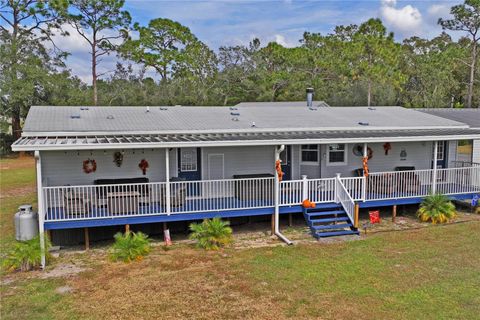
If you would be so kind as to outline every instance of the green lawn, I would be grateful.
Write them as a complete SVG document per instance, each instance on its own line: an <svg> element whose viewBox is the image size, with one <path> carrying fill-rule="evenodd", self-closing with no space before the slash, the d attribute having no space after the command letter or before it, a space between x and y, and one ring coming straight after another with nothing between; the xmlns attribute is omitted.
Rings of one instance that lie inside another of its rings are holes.
<svg viewBox="0 0 480 320"><path fill-rule="evenodd" d="M206 252L186 244L175 245L171 250L165 251L158 246L142 261L129 264L108 262L106 250L92 250L88 253L60 256L52 266L72 263L87 265L91 270L69 278L39 279L40 272L1 276L9 281L1 285L1 319L180 319L184 318L201 319L440 319L477 319L480 312L480 221L469 222L397 232L378 233L356 241L330 243L309 243L287 247L283 246L245 249L241 250L227 249L221 252ZM15 166L10 163L6 175L2 169L2 192L10 192L8 197L2 197L1 211L3 252L13 238L12 216L19 204L32 201L35 194L30 191L23 194L11 191L28 189L34 182L34 169L19 165L18 181ZM72 293L60 294L55 291L59 286L70 286ZM14 181L14 187L4 181Z"/></svg>

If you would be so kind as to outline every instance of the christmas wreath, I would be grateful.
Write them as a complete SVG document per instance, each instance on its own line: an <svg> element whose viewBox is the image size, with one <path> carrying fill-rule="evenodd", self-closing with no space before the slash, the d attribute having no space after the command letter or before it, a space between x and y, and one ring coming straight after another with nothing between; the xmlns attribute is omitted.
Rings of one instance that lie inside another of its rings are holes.
<svg viewBox="0 0 480 320"><path fill-rule="evenodd" d="M88 159L83 161L83 171L87 174L92 173L90 172L95 172L97 167L96 161L93 159Z"/></svg>
<svg viewBox="0 0 480 320"><path fill-rule="evenodd" d="M146 175L146 172L149 167L149 164L147 160L143 159L142 159L139 164L140 165L138 165L141 170L142 170L143 175Z"/></svg>

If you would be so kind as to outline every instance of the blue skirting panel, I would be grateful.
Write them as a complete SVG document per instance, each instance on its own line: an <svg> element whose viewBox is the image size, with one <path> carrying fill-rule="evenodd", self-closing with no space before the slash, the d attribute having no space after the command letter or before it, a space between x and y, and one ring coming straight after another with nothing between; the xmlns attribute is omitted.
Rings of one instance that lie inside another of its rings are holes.
<svg viewBox="0 0 480 320"><path fill-rule="evenodd" d="M231 210L208 212L188 213L186 214L156 215L129 217L108 218L92 219L69 221L65 221L45 222L45 230L65 229L89 227L96 227L131 224L141 224L167 222L199 220L217 217L228 218L266 215L270 215L274 213L274 207L263 208L240 210ZM298 205L296 206L290 206L280 207L280 214L297 213L302 212L302 206Z"/></svg>
<svg viewBox="0 0 480 320"><path fill-rule="evenodd" d="M413 197L411 198L394 199L384 200L372 200L364 202L358 202L360 208L370 208L386 206L400 205L417 204L421 203L425 197ZM472 199L476 194L461 194L459 195L451 195L447 197L453 200L465 200Z"/></svg>

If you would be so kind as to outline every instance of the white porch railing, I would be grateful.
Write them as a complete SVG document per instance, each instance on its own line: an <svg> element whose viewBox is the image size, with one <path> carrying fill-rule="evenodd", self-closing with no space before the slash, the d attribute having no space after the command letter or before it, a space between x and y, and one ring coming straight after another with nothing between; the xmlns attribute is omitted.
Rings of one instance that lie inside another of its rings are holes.
<svg viewBox="0 0 480 320"><path fill-rule="evenodd" d="M44 187L43 194L46 211L45 221L60 221L152 215L161 215L229 210L242 210L274 207L274 178L252 178L250 179L233 179L198 181L141 183L137 184L66 186ZM436 181L433 181L433 169L393 172L373 172L367 177L346 177L319 179L308 179L285 181L280 182L279 206L301 205L306 198L315 203L343 202L350 217L353 213L352 202L397 199L415 197L423 197L431 193L435 184L437 192L448 195L480 193L480 166L459 168L438 169ZM167 185L170 192L166 192Z"/></svg>
<svg viewBox="0 0 480 320"><path fill-rule="evenodd" d="M336 181L336 202L341 204L343 208L347 214L352 224L354 223L355 202L352 198L345 185L344 185L340 176L337 176Z"/></svg>

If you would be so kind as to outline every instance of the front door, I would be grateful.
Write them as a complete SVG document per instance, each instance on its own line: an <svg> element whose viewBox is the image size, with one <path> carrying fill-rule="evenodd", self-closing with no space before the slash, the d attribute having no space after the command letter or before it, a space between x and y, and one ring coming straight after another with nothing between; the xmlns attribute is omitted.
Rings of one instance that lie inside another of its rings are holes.
<svg viewBox="0 0 480 320"><path fill-rule="evenodd" d="M280 158L282 162L281 166L282 168L282 172L284 173L283 180L291 180L291 146L287 145L284 150L280 155Z"/></svg>
<svg viewBox="0 0 480 320"><path fill-rule="evenodd" d="M439 169L446 168L447 166L447 152L448 148L447 141L439 141L438 143L437 156L437 160L436 167ZM432 167L433 169L433 165L432 163Z"/></svg>

